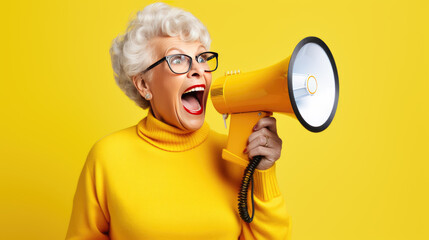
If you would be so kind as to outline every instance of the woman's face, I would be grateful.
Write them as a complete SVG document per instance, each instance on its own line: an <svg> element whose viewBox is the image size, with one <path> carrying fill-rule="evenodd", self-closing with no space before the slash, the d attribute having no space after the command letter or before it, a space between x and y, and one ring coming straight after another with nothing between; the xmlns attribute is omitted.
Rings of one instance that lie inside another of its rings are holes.
<svg viewBox="0 0 429 240"><path fill-rule="evenodd" d="M199 42L186 42L176 37L158 37L151 40L149 44L153 47L154 62L166 56L174 54L185 54L192 57L192 66L189 72L182 74L176 74L171 71L166 61L150 70L151 78L146 83L147 90L153 95L150 101L152 111L156 118L168 124L183 130L195 131L203 125L205 117L206 104L209 90L211 84L212 76L210 72L205 72L202 65L196 62L195 56L208 50Z"/></svg>

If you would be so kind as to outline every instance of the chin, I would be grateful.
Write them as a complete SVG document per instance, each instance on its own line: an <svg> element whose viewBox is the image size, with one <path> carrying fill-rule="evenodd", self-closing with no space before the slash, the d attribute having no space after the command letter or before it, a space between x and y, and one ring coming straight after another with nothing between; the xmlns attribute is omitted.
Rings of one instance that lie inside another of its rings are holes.
<svg viewBox="0 0 429 240"><path fill-rule="evenodd" d="M182 126L187 130L191 131L195 131L199 129L203 126L205 118L204 113L203 113L196 119L184 119L180 122L182 122Z"/></svg>

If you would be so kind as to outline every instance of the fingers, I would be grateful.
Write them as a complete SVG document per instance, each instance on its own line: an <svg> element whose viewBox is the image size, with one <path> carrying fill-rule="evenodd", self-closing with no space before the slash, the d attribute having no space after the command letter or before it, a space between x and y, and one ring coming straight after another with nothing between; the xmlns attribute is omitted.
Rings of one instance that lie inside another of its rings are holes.
<svg viewBox="0 0 429 240"><path fill-rule="evenodd" d="M265 138L261 138L264 136L272 137L274 134L267 129L265 128L263 128L259 130L254 132L250 135L248 139L248 143L250 143L256 139L256 138L261 137L260 141L265 140Z"/></svg>
<svg viewBox="0 0 429 240"><path fill-rule="evenodd" d="M276 123L276 119L273 117L265 117L261 119L260 119L253 129L253 133L249 136L248 141L249 144L251 142L260 135L264 135L269 137L272 138L278 138Z"/></svg>
<svg viewBox="0 0 429 240"><path fill-rule="evenodd" d="M249 148L248 155L250 159L256 156L263 156L263 158L271 162L275 162L276 160L280 158L281 152L279 149L275 148L271 148L260 146L257 147L252 149L250 149Z"/></svg>
<svg viewBox="0 0 429 240"><path fill-rule="evenodd" d="M278 136L271 132L267 129L262 129L254 133L253 132L249 138L250 141L247 146L245 153L248 153L250 159L251 158L257 155L261 155L268 159L272 159L277 160L280 156L281 151L282 147L282 140Z"/></svg>
<svg viewBox="0 0 429 240"><path fill-rule="evenodd" d="M254 126L253 130L256 131L261 130L259 129L266 128L270 130L270 131L276 133L277 135L276 119L273 117L265 117L261 119L260 119L256 125Z"/></svg>
<svg viewBox="0 0 429 240"><path fill-rule="evenodd" d="M247 146L247 149L250 150L259 146L268 147L268 148L273 147L274 147L275 144L273 139L270 139L270 135L269 137L268 134L259 134L259 132L254 134L253 140L250 141Z"/></svg>
<svg viewBox="0 0 429 240"><path fill-rule="evenodd" d="M261 151L265 152L266 151L260 150L260 148L268 149L268 151L271 151L266 155L261 155L263 156L267 156L267 158L276 159L280 158L280 154L282 146L282 140L276 136L268 137L270 136L264 135L259 135L253 139L247 146L245 153L249 153L249 157L257 156L253 154L255 149L259 149L255 152L257 153L261 153Z"/></svg>
<svg viewBox="0 0 429 240"><path fill-rule="evenodd" d="M247 147L244 152L247 153L249 158L252 158L258 155L263 157L263 158L257 168L260 169L266 169L272 166L276 160L280 158L282 147L282 141L277 134L276 119L272 117L265 117L260 119L253 129L255 131L248 137L248 143Z"/></svg>

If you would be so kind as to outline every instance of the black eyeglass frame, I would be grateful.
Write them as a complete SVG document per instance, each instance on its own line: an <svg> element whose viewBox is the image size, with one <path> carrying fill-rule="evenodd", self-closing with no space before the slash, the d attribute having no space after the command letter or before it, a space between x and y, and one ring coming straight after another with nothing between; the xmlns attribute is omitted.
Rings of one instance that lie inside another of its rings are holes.
<svg viewBox="0 0 429 240"><path fill-rule="evenodd" d="M189 72L192 67L192 63L193 63L192 59L193 58L188 55L184 54L172 54L174 55L169 55L162 58L153 64L151 65L143 71L142 72L143 74L160 64L164 61L166 61L171 71L176 74L184 74L188 72ZM170 65L170 59L175 56L185 56L189 58L190 60L190 62L188 70L186 72L180 73L175 72ZM215 71L218 67L218 53L210 51L206 51L201 53L196 56L195 57L196 62L198 63L198 59L201 55L209 53L213 54L213 55L216 59L216 65L215 69L211 70L203 70L206 72L211 72ZM210 60L213 58L209 59Z"/></svg>

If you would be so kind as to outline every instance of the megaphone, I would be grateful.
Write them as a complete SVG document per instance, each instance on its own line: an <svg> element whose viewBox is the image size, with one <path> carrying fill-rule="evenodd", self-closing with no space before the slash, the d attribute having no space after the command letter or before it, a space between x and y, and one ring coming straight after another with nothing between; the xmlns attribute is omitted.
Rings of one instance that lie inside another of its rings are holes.
<svg viewBox="0 0 429 240"><path fill-rule="evenodd" d="M337 68L331 52L325 43L317 37L307 37L300 41L296 46L291 56L269 67L244 74L236 71L226 73L224 77L219 78L212 83L211 96L212 102L216 110L224 116L224 121L227 116L231 115L227 147L222 152L223 159L247 166L240 193L239 209L240 215L245 222L252 222L254 211L251 218L247 211L247 191L255 169L261 160L256 157L249 163L247 155L242 152L247 144L247 140L252 131L253 126L262 118L274 112L284 113L297 119L308 131L319 132L324 130L331 124L337 109L339 93L339 86Z"/></svg>

